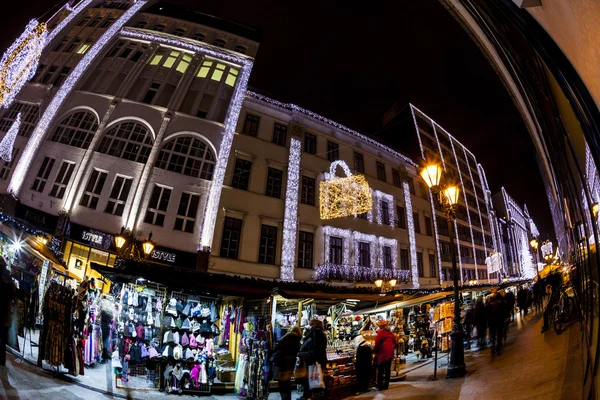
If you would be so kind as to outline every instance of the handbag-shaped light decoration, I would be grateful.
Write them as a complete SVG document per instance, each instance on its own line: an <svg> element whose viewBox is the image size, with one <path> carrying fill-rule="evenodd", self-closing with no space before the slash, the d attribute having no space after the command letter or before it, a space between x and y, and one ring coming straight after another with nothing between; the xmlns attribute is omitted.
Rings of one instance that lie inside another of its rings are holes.
<svg viewBox="0 0 600 400"><path fill-rule="evenodd" d="M331 164L329 173L325 173L325 180L320 182L320 218L324 220L360 214L370 211L372 208L372 195L368 183L363 175L353 175L344 161L338 160ZM335 174L338 164L344 171L347 177L337 177Z"/></svg>

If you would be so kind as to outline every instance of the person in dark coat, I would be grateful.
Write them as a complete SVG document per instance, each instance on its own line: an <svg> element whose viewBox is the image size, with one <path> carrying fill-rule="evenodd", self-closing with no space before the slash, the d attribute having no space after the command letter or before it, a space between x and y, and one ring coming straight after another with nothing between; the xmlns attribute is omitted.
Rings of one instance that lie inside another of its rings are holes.
<svg viewBox="0 0 600 400"><path fill-rule="evenodd" d="M309 366L317 364L321 364L323 369L327 360L327 338L323 328L323 322L317 319L312 319L309 324L310 328L305 337L304 341L298 354L298 356L302 361L308 373ZM304 390L301 400L307 400L311 398L312 394L309 387L308 379L301 379Z"/></svg>
<svg viewBox="0 0 600 400"><path fill-rule="evenodd" d="M8 340L8 331L12 324L12 307L16 297L16 290L9 271L6 267L5 262L0 257L0 366L5 366L6 360L6 348Z"/></svg>
<svg viewBox="0 0 600 400"><path fill-rule="evenodd" d="M505 306L509 316L511 322L514 321L514 310L516 301L515 296L512 292L513 291L506 291L505 295L503 297Z"/></svg>
<svg viewBox="0 0 600 400"><path fill-rule="evenodd" d="M500 355L502 351L502 341L504 334L504 327L505 319L508 317L509 313L504 300L500 293L494 293L491 297L487 304L488 324L490 337L492 341L492 355L496 354Z"/></svg>
<svg viewBox="0 0 600 400"><path fill-rule="evenodd" d="M356 371L358 383L357 390L359 393L368 392L372 369L372 350L368 343L363 336L360 335L355 338L355 343L357 347L356 354Z"/></svg>
<svg viewBox="0 0 600 400"><path fill-rule="evenodd" d="M388 321L383 320L378 322L379 329L375 341L374 352L376 355L376 359L378 372L377 379L377 385L379 390L388 390L391 372L391 365L394 358L397 345L397 340L395 335L389 329Z"/></svg>
<svg viewBox="0 0 600 400"><path fill-rule="evenodd" d="M517 295L517 304L519 308L519 313L522 318L524 314L526 316L528 312L527 308L528 297L528 291L523 287L522 287L518 290Z"/></svg>
<svg viewBox="0 0 600 400"><path fill-rule="evenodd" d="M474 311L474 323L477 329L478 346L481 350L486 347L486 342L487 320L486 309L483 301L483 297L481 295L477 300Z"/></svg>
<svg viewBox="0 0 600 400"><path fill-rule="evenodd" d="M295 368L297 355L300 349L300 344L302 333L298 326L293 326L288 333L279 340L274 349L274 368L278 382L280 395L282 400L291 400L291 394L292 390L291 379Z"/></svg>

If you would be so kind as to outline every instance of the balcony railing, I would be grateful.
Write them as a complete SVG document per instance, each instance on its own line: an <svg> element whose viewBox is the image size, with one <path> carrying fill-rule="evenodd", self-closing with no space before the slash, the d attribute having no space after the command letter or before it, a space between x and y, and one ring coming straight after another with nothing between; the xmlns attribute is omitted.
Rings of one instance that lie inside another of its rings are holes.
<svg viewBox="0 0 600 400"><path fill-rule="evenodd" d="M317 266L316 276L317 280L323 280L330 281L335 280L342 281L365 282L372 282L377 279L381 279L388 280L394 278L400 282L409 282L409 271L392 268L387 268L371 267L326 263Z"/></svg>

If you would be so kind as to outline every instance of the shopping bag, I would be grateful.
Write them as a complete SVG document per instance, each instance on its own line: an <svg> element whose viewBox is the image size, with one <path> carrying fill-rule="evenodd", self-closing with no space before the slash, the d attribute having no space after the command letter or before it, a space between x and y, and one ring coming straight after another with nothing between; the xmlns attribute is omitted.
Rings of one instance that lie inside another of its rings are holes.
<svg viewBox="0 0 600 400"><path fill-rule="evenodd" d="M294 373L295 380L306 379L307 377L307 370L303 361L298 357L297 358Z"/></svg>
<svg viewBox="0 0 600 400"><path fill-rule="evenodd" d="M342 161L337 160L331 164L329 173L325 173L325 180L320 182L320 218L324 220L366 213L372 209L372 195L368 183L363 175L353 175L347 165ZM337 177L335 174L338 165L342 167L347 177Z"/></svg>
<svg viewBox="0 0 600 400"><path fill-rule="evenodd" d="M312 390L321 389L325 388L323 377L322 369L320 364L316 364L314 365L310 365L308 369L309 379L309 388Z"/></svg>

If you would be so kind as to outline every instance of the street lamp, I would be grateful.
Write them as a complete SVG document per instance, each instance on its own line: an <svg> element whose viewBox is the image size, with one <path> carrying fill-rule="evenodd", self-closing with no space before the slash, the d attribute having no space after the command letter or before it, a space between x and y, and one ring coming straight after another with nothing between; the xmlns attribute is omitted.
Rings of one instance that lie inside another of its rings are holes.
<svg viewBox="0 0 600 400"><path fill-rule="evenodd" d="M454 293L454 317L452 330L450 334L452 342L450 357L446 378L457 378L466 375L466 366L464 360L464 341L465 333L461 324L458 279L457 259L456 248L454 242L454 224L459 194L459 188L453 185L447 186L441 184L442 168L438 165L428 165L419 173L433 193L435 199L442 208L446 214L450 243L452 262Z"/></svg>
<svg viewBox="0 0 600 400"><path fill-rule="evenodd" d="M120 257L125 258L133 259L137 261L140 261L150 256L156 244L151 240L152 236L151 231L148 236L148 237L144 242L140 243L135 239L131 231L122 226L120 233L114 237L116 247Z"/></svg>
<svg viewBox="0 0 600 400"><path fill-rule="evenodd" d="M383 280L385 279L379 278L374 281L375 286L380 289L382 293L385 293L390 291L394 289L398 281L394 278L392 278L388 281Z"/></svg>
<svg viewBox="0 0 600 400"><path fill-rule="evenodd" d="M538 242L536 238L535 237L530 240L530 244L532 248L534 251L534 260L536 267L538 282L540 282L540 276L539 272L538 261L537 256L538 258L537 252L539 243Z"/></svg>

